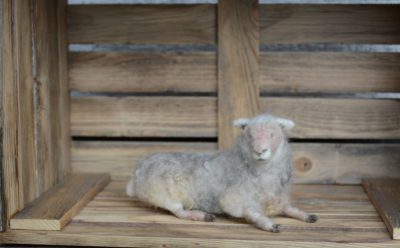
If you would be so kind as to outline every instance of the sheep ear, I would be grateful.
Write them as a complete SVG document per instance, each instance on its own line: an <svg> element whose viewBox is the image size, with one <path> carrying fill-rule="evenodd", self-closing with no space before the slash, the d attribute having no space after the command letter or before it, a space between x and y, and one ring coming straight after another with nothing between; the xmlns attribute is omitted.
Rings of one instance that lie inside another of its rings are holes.
<svg viewBox="0 0 400 248"><path fill-rule="evenodd" d="M282 128L285 130L289 130L292 129L295 125L295 124L292 120L281 118L276 118L276 120L281 127Z"/></svg>
<svg viewBox="0 0 400 248"><path fill-rule="evenodd" d="M233 125L236 127L240 127L238 128L244 129L249 123L249 119L239 118L241 119L238 119L234 120Z"/></svg>

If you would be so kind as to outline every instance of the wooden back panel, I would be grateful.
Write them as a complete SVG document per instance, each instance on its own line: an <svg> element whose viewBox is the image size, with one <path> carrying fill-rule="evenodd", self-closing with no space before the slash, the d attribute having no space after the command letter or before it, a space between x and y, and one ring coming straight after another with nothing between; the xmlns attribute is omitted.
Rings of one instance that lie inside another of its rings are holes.
<svg viewBox="0 0 400 248"><path fill-rule="evenodd" d="M400 91L400 53L378 52L365 49L365 45L384 44L398 44L400 40L399 15L400 5L259 5L255 2L244 7L238 3L245 14L238 23L223 19L225 9L223 1L218 5L74 5L69 7L69 44L95 45L95 51L69 51L69 85L74 92L71 99L71 133L75 140L72 152L73 169L77 171L92 172L98 170L111 173L114 179L126 179L138 160L150 153L161 151L213 151L217 149L216 138L222 139L222 128L233 130L229 123L236 116L238 106L250 111L257 103L251 96L258 90L262 95L258 100L261 112L267 112L293 119L297 125L288 135L293 138L295 183L342 183L359 184L362 177L378 175L400 176L400 169L396 164L400 150L399 140L400 136L400 102L396 99L371 99L375 93L395 93ZM234 46L236 41L243 45L242 32L252 39L245 47ZM223 106L218 106L224 94L229 98L241 94L237 101L224 101ZM238 25L259 26L259 34L246 26L241 32ZM244 82L234 87L233 73ZM227 24L236 27L234 34L223 29ZM230 117L221 124L218 114ZM221 77L226 65L230 73ZM220 147L229 147L232 140ZM228 56L228 62L220 63ZM237 47L232 52L229 46Z"/></svg>
<svg viewBox="0 0 400 248"><path fill-rule="evenodd" d="M4 191L4 201L7 220L18 211L60 181L71 171L70 158L69 102L67 76L66 10L67 6L66 1L12 1L4 0L2 4L2 21L3 25L2 46L2 97L4 133L3 143L2 175Z"/></svg>

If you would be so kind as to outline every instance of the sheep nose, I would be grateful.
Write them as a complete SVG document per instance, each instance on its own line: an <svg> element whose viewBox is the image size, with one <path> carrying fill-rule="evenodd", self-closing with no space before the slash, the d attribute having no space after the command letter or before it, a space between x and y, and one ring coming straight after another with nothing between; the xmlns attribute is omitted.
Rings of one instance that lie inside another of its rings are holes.
<svg viewBox="0 0 400 248"><path fill-rule="evenodd" d="M266 152L268 152L269 149L263 149L261 153L262 154Z"/></svg>

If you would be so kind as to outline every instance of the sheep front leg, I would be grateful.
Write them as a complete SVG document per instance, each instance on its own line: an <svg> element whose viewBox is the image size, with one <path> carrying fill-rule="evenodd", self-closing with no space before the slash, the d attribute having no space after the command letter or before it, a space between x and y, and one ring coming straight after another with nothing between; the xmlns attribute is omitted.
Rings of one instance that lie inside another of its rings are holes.
<svg viewBox="0 0 400 248"><path fill-rule="evenodd" d="M311 215L297 208L296 208L289 205L287 206L285 206L283 210L283 214L289 217L295 218L308 223L313 223L317 221L318 220L318 216L316 215Z"/></svg>
<svg viewBox="0 0 400 248"><path fill-rule="evenodd" d="M253 224L257 227L264 230L269 231L276 233L280 232L281 227L282 226L278 224L274 224L270 218L269 218L260 211L258 211L253 209L249 209L244 212L244 216L247 221Z"/></svg>

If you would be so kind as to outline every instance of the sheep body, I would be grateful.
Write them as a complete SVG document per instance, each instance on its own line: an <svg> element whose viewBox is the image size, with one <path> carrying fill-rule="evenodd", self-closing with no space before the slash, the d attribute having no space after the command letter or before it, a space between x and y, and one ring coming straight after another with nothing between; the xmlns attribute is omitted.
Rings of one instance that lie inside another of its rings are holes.
<svg viewBox="0 0 400 248"><path fill-rule="evenodd" d="M214 219L214 214L226 213L235 217L245 217L248 221L265 230L279 232L280 225L274 225L268 217L279 214L285 214L305 221L312 222L316 221L316 216L307 214L290 206L289 195L292 171L291 160L291 150L280 126L290 128L294 125L291 121L274 117L269 115L262 115L252 119L239 119L234 123L244 129L232 149L214 154L192 153L162 153L154 154L140 162L127 186L128 195L135 196L142 201L168 210L181 218L210 221Z"/></svg>

